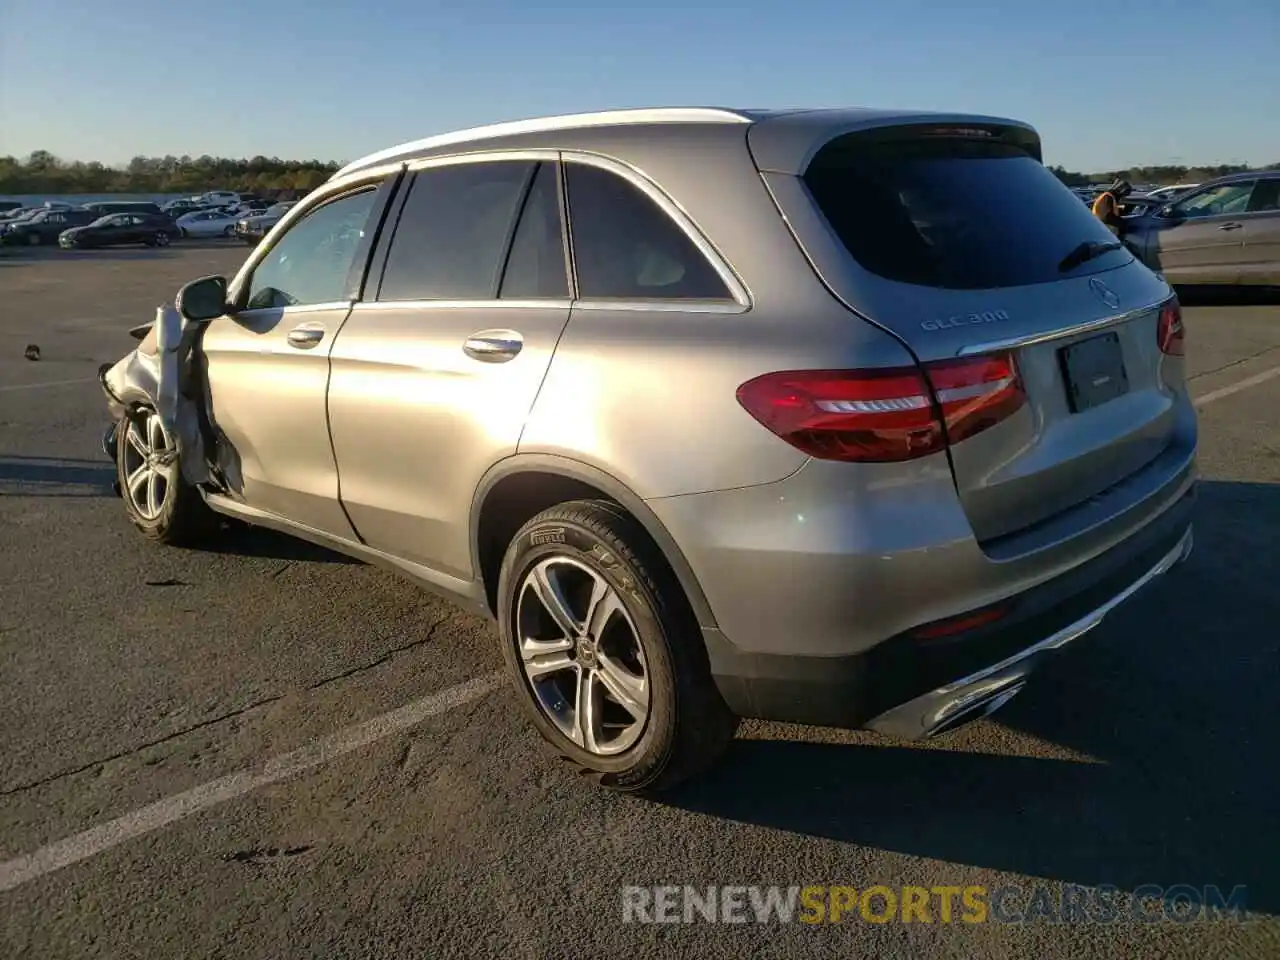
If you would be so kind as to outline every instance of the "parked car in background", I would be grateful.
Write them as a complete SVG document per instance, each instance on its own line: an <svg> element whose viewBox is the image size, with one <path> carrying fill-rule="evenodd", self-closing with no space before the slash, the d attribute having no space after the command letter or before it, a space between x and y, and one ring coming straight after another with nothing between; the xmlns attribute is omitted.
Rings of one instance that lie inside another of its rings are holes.
<svg viewBox="0 0 1280 960"><path fill-rule="evenodd" d="M46 212L46 208L39 206L26 206L11 209L0 214L0 223L11 223L28 218L42 212Z"/></svg>
<svg viewBox="0 0 1280 960"><path fill-rule="evenodd" d="M1182 195L1199 186L1197 183L1162 186L1146 192L1145 199L1168 202Z"/></svg>
<svg viewBox="0 0 1280 960"><path fill-rule="evenodd" d="M15 210L20 209L24 206L21 201L14 200L0 199L0 214Z"/></svg>
<svg viewBox="0 0 1280 960"><path fill-rule="evenodd" d="M82 208L96 213L99 217L114 213L138 213L159 214L163 212L157 203L150 201L96 201L83 204Z"/></svg>
<svg viewBox="0 0 1280 960"><path fill-rule="evenodd" d="M256 245L262 238L292 207L296 205L296 201L286 201L273 205L260 213L241 218L237 221L235 231L238 238L252 245Z"/></svg>
<svg viewBox="0 0 1280 960"><path fill-rule="evenodd" d="M82 209L69 210L49 210L40 212L26 219L5 225L0 233L0 243L7 245L53 245L58 243L60 234L69 228L86 225L99 218L93 211Z"/></svg>
<svg viewBox="0 0 1280 960"><path fill-rule="evenodd" d="M161 212L176 220L180 216L203 209L205 209L203 205L193 200L180 199L165 202L161 206Z"/></svg>
<svg viewBox="0 0 1280 960"><path fill-rule="evenodd" d="M207 207L233 207L238 206L242 203L241 194L234 191L209 191L193 199Z"/></svg>
<svg viewBox="0 0 1280 960"><path fill-rule="evenodd" d="M1151 210L1168 203L1192 189L1199 184L1160 187L1145 191L1135 190L1121 201L1121 215L1126 218L1142 216Z"/></svg>
<svg viewBox="0 0 1280 960"><path fill-rule="evenodd" d="M113 424L105 437L128 519L145 538L168 543L218 536L218 513L285 531L394 568L493 618L511 690L542 737L594 781L621 791L658 790L699 772L728 745L740 715L927 737L995 710L1018 693L1035 667L1189 555L1195 499L1197 419L1186 384L1181 310L1170 286L1141 265L1043 164L1039 133L1015 119L911 111L662 109L617 111L504 124L402 144L351 163L292 210L231 280L211 276L186 284L137 349L100 375Z"/></svg>
<svg viewBox="0 0 1280 960"><path fill-rule="evenodd" d="M1150 268L1160 273L1172 284L1280 285L1280 171L1238 173L1202 184L1169 203L1149 206L1140 214L1126 218L1121 234L1124 243Z"/></svg>
<svg viewBox="0 0 1280 960"><path fill-rule="evenodd" d="M86 225L72 228L61 233L58 239L59 246L65 249L127 245L166 246L180 235L172 219L160 214L134 213L117 213L102 217Z"/></svg>
<svg viewBox="0 0 1280 960"><path fill-rule="evenodd" d="M230 237L235 234L238 214L228 209L212 209L191 212L178 217L175 222L180 235L184 237L199 238L222 236Z"/></svg>

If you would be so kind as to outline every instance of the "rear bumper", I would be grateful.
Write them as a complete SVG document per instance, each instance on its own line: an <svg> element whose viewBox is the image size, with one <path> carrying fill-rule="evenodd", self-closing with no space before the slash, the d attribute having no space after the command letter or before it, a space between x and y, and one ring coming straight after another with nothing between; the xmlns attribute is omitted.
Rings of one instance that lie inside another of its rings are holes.
<svg viewBox="0 0 1280 960"><path fill-rule="evenodd" d="M1196 494L1194 486L1146 527L1094 559L1005 601L1006 614L995 622L944 638L921 639L913 631L896 635L863 652L847 656L821 657L744 653L716 630L703 630L714 678L729 707L741 716L834 727L867 728L910 739L933 735L995 708L1017 692L1043 659L1101 623L1107 614L1190 554L1192 540L1192 517Z"/></svg>
<svg viewBox="0 0 1280 960"><path fill-rule="evenodd" d="M1181 540L1153 566L1127 587L1096 608L1042 640L1004 659L915 698L876 717L866 725L873 730L906 739L917 739L934 735L974 717L992 712L1021 690L1027 678L1043 657L1061 648L1101 624L1105 616L1134 594L1190 555L1193 543L1192 527L1188 527Z"/></svg>

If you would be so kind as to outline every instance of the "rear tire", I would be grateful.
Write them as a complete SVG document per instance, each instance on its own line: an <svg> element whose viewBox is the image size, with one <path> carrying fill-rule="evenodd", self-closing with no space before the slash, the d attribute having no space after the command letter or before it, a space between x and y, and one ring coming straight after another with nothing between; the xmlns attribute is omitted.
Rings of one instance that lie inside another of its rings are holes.
<svg viewBox="0 0 1280 960"><path fill-rule="evenodd" d="M219 526L217 515L210 510L197 489L183 480L173 442L152 407L137 407L125 415L117 429L116 455L117 477L126 514L135 527L147 538L168 545L194 544L214 534Z"/></svg>
<svg viewBox="0 0 1280 960"><path fill-rule="evenodd" d="M508 546L498 577L499 630L506 669L534 726L557 753L604 787L621 792L660 792L704 770L718 758L734 735L738 721L723 701L712 679L696 619L678 582L641 525L614 503L594 500L568 502L543 511L523 526ZM596 616L589 614L594 596Z"/></svg>

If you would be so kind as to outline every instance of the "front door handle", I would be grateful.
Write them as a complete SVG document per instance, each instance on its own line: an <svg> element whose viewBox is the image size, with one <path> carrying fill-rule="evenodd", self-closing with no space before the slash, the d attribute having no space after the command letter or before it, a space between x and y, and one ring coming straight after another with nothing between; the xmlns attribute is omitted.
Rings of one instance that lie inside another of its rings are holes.
<svg viewBox="0 0 1280 960"><path fill-rule="evenodd" d="M302 349L309 349L321 342L325 335L325 328L312 325L300 325L289 332L287 338L290 345Z"/></svg>
<svg viewBox="0 0 1280 960"><path fill-rule="evenodd" d="M463 351L472 358L486 363L499 363L511 360L520 352L523 346L523 338L518 332L510 330L488 330L475 333L464 342Z"/></svg>
<svg viewBox="0 0 1280 960"><path fill-rule="evenodd" d="M1243 225L1236 222L1231 222L1220 225L1218 229L1222 231L1228 231L1240 229Z"/></svg>

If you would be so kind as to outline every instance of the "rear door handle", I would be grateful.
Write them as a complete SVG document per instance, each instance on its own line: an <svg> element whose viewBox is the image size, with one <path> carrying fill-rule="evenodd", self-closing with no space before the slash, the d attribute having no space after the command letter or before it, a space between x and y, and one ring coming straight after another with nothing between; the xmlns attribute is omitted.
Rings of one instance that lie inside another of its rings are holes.
<svg viewBox="0 0 1280 960"><path fill-rule="evenodd" d="M1222 231L1228 231L1240 229L1243 225L1236 222L1231 222L1220 225L1218 229Z"/></svg>
<svg viewBox="0 0 1280 960"><path fill-rule="evenodd" d="M469 356L482 362L499 363L511 360L520 352L523 346L523 338L518 332L511 330L488 330L475 333L464 342L463 351Z"/></svg>
<svg viewBox="0 0 1280 960"><path fill-rule="evenodd" d="M321 342L326 332L323 327L312 324L304 324L296 327L289 332L287 338L290 345L300 349L308 349L312 348Z"/></svg>

